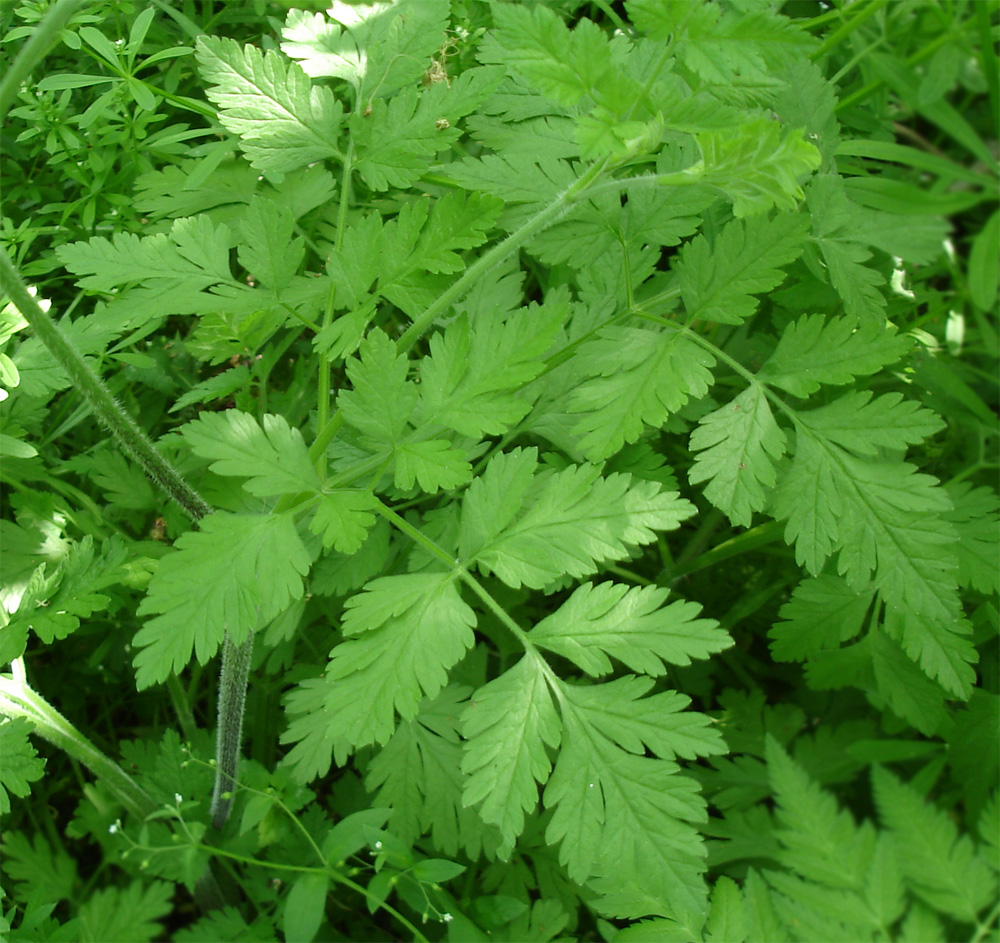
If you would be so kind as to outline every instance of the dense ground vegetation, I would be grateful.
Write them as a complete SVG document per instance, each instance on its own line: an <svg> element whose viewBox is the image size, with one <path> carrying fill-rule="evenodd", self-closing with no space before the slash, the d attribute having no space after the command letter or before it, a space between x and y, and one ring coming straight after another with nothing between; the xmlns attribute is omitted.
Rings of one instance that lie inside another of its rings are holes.
<svg viewBox="0 0 1000 943"><path fill-rule="evenodd" d="M998 941L1000 861L997 504L998 2L994 0L593 0L402 0L377 4L214 0L3 0L0 266L0 712L3 932L10 941L604 940L609 941Z"/></svg>

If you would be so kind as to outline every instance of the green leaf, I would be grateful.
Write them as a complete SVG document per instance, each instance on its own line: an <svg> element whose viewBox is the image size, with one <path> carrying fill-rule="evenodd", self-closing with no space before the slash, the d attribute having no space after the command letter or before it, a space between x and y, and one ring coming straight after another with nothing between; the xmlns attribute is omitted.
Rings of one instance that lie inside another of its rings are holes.
<svg viewBox="0 0 1000 943"><path fill-rule="evenodd" d="M261 497L318 490L320 483L299 430L292 428L282 416L268 414L263 417L263 429L250 414L234 410L220 412L205 412L181 429L182 434L196 455L213 460L210 469L220 475L247 477L244 488L252 494Z"/></svg>
<svg viewBox="0 0 1000 943"><path fill-rule="evenodd" d="M775 739L769 734L766 739L766 755L769 779L777 802L778 839L784 847L780 857L782 863L804 877L831 887L859 890L863 887L874 847L875 831L869 826L857 827L849 813L838 809L835 799L813 782L799 764L795 763Z"/></svg>
<svg viewBox="0 0 1000 943"><path fill-rule="evenodd" d="M70 271L79 276L78 283L81 287L105 292L140 281L161 291L182 286L189 290L199 291L216 284L232 282L228 251L232 241L229 229L224 225L215 226L207 215L174 220L170 232L141 237L128 233L116 232L111 240L101 237L62 246L58 250L59 259Z"/></svg>
<svg viewBox="0 0 1000 943"><path fill-rule="evenodd" d="M394 732L396 712L406 721L415 717L422 697L433 697L447 684L447 673L472 645L476 615L460 596L452 573L424 573L383 577L368 584L363 592L348 600L342 628L348 638L334 649L324 679L298 686L288 697L288 709L295 717L282 739L299 742L288 758L303 782L329 767L335 737L338 763L343 763L348 745L357 747L373 743L384 744Z"/></svg>
<svg viewBox="0 0 1000 943"><path fill-rule="evenodd" d="M613 60L607 38L601 29L590 20L581 19L573 30L569 30L557 13L543 5L525 6L498 4L492 8L496 28L489 35L489 39L481 54L483 61L500 63L524 79L544 95L564 105L572 105L599 87Z"/></svg>
<svg viewBox="0 0 1000 943"><path fill-rule="evenodd" d="M827 320L821 315L807 315L788 325L783 332L774 352L756 375L759 380L803 398L817 391L821 384L842 385L850 383L854 377L870 375L900 359L912 344L905 336L899 335L894 325L873 320L859 322L854 319L841 317Z"/></svg>
<svg viewBox="0 0 1000 943"><path fill-rule="evenodd" d="M644 756L645 748L672 756L676 744L667 724L666 730L653 718L660 713L656 699L640 699L653 681L629 677L593 688L559 684L563 719L563 742L557 763L544 792L545 806L554 810L546 832L548 843L561 842L559 857L573 880L587 882L600 896L597 903L602 912L615 916L642 914L673 915L700 927L706 908L701 839L692 823L705 820L704 802L698 794L696 784L667 759ZM684 752L714 753L724 749L716 731L687 732Z"/></svg>
<svg viewBox="0 0 1000 943"><path fill-rule="evenodd" d="M429 832L436 848L452 857L461 848L474 859L484 846L492 848L498 843L497 829L486 825L475 811L464 807L462 794L465 777L461 768L463 750L458 733L460 716L467 703L469 688L450 684L433 700L424 700L416 717L401 723L387 744L370 762L365 780L367 788L377 791L377 803L391 808L390 831L408 844Z"/></svg>
<svg viewBox="0 0 1000 943"><path fill-rule="evenodd" d="M637 441L648 426L658 427L687 403L690 397L698 398L705 395L714 379L710 368L716 363L713 356L680 331L657 332L642 328L617 326L600 329L597 338L583 344L573 363L575 369L589 377L574 388L570 404L571 412L584 414L573 430L580 437L579 448L591 461L607 458L619 451L624 444Z"/></svg>
<svg viewBox="0 0 1000 943"><path fill-rule="evenodd" d="M841 178L830 175L815 177L808 188L808 202L813 228L813 237L822 254L828 279L842 299L846 313L859 321L873 321L881 325L886 300L879 288L884 282L883 276L874 268L865 264L871 257L871 252L866 247L865 218L860 208L851 202L845 193Z"/></svg>
<svg viewBox="0 0 1000 943"><path fill-rule="evenodd" d="M346 369L354 389L340 392L337 403L346 421L375 443L393 445L402 437L417 399L417 387L407 379L409 363L405 356L397 355L395 345L382 330L374 329L362 343L358 358L349 359Z"/></svg>
<svg viewBox="0 0 1000 943"><path fill-rule="evenodd" d="M735 220L727 224L712 244L702 235L683 246L676 268L685 308L692 317L727 324L739 324L755 312L758 302L752 295L772 290L785 279L782 268L800 256L807 223L802 216L783 214L772 218L758 217L746 222Z"/></svg>
<svg viewBox="0 0 1000 943"><path fill-rule="evenodd" d="M202 665L215 654L227 631L237 644L274 618L303 594L302 578L308 571L311 562L290 515L236 515L217 512L201 520L200 530L186 533L175 542L176 552L163 558L137 611L140 616L154 614L136 634L134 644L141 649L135 657L137 687L143 689L186 667L194 653Z"/></svg>
<svg viewBox="0 0 1000 943"><path fill-rule="evenodd" d="M942 516L954 527L958 538L954 548L958 565L958 583L963 586L969 586L985 594L1000 592L1000 570L996 565L1000 535L998 524L998 504L997 493L986 487L974 488L967 482L945 484L945 488L955 508Z"/></svg>
<svg viewBox="0 0 1000 943"><path fill-rule="evenodd" d="M688 477L692 484L708 481L705 496L728 515L733 524L746 527L750 525L753 513L762 510L777 479L775 464L784 454L786 446L785 435L775 422L766 395L759 385L754 384L728 404L702 418L690 438L690 449L698 453Z"/></svg>
<svg viewBox="0 0 1000 943"><path fill-rule="evenodd" d="M31 783L42 779L44 775L45 760L40 758L28 738L28 734L33 730L32 724L24 717L8 717L0 721L0 754L3 758L0 768L0 814L7 815L11 810L9 794L23 798L31 794Z"/></svg>
<svg viewBox="0 0 1000 943"><path fill-rule="evenodd" d="M350 128L357 152L356 168L366 184L375 191L383 191L391 187L408 187L429 168L436 154L451 147L461 134L456 125L460 119L476 109L498 83L499 75L493 70L471 69L464 72L451 83L439 82L420 92L413 86L403 88L389 100L377 99L364 112L351 116Z"/></svg>
<svg viewBox="0 0 1000 943"><path fill-rule="evenodd" d="M466 459L466 452L461 449L452 448L447 440L435 439L427 441L409 441L398 445L394 451L395 469L394 483L398 487L408 491L416 482L425 493L433 493L439 490L451 490L469 481L472 477L472 467Z"/></svg>
<svg viewBox="0 0 1000 943"><path fill-rule="evenodd" d="M495 457L467 491L462 507L461 554L466 566L474 563L493 572L508 585L540 588L563 575L585 576L595 571L602 562L626 556L629 545L648 543L654 539L653 530L673 529L693 512L690 504L675 494L660 493L658 483L647 481L632 483L630 475L612 474L603 478L597 466L572 466L560 472L542 472L532 478L535 466L535 449L519 450Z"/></svg>
<svg viewBox="0 0 1000 943"><path fill-rule="evenodd" d="M243 241L238 250L238 258L241 265L277 295L287 288L305 257L305 244L301 237L292 238L295 230L295 221L291 211L268 198L253 197L241 221L241 232Z"/></svg>
<svg viewBox="0 0 1000 943"><path fill-rule="evenodd" d="M559 747L561 727L540 659L529 656L524 657L512 668L476 691L462 716L462 733L466 740L462 769L467 776L463 792L463 805L478 805L477 812L484 821L499 827L507 854L524 828L525 814L535 811L538 803L538 785L546 784L552 765L546 750Z"/></svg>
<svg viewBox="0 0 1000 943"><path fill-rule="evenodd" d="M890 832L898 854L898 862L908 883L919 896L935 909L966 923L976 923L981 912L996 901L998 893L997 875L989 867L983 855L973 845L968 835L960 835L952 818L926 800L910 785L902 782L882 767L876 766L872 771L874 796L880 819Z"/></svg>
<svg viewBox="0 0 1000 943"><path fill-rule="evenodd" d="M812 144L804 140L800 130L784 133L779 123L766 119L742 122L736 131L705 132L695 136L702 154L702 161L691 170L696 180L722 190L732 202L734 215L739 218L759 215L774 207L780 210L793 211L804 195L798 180L820 165L820 154Z"/></svg>
<svg viewBox="0 0 1000 943"><path fill-rule="evenodd" d="M312 872L299 875L294 881L283 903L282 929L287 943L310 943L314 940L323 920L330 882L328 875L320 872Z"/></svg>
<svg viewBox="0 0 1000 943"><path fill-rule="evenodd" d="M95 891L79 906L80 937L81 943L147 943L161 934L164 928L158 919L170 913L173 906L174 885L163 881L155 881L147 885L139 881L134 881L124 888L110 887Z"/></svg>
<svg viewBox="0 0 1000 943"><path fill-rule="evenodd" d="M746 908L740 888L731 878L720 876L713 886L710 903L710 911L706 924L705 943L743 943L747 938L748 930Z"/></svg>
<svg viewBox="0 0 1000 943"><path fill-rule="evenodd" d="M778 661L801 661L817 652L839 648L840 644L859 636L874 595L871 590L859 592L851 588L841 577L823 575L801 581L780 611L781 622L774 623L769 632L772 656Z"/></svg>
<svg viewBox="0 0 1000 943"><path fill-rule="evenodd" d="M220 109L219 119L228 130L241 138L240 145L252 165L261 171L286 173L325 158L342 156L338 144L342 107L326 87L313 87L298 63L288 63L276 49L263 53L252 45L242 46L230 38L198 36L196 54L202 78L211 84L206 94Z"/></svg>
<svg viewBox="0 0 1000 943"><path fill-rule="evenodd" d="M343 554L354 554L360 549L377 517L370 512L377 506L377 500L369 491L345 490L324 493L310 524L310 532L320 534L325 548L332 548Z"/></svg>
<svg viewBox="0 0 1000 943"><path fill-rule="evenodd" d="M694 603L678 601L663 607L668 591L654 587L633 587L607 582L594 585L588 582L578 587L566 602L532 629L529 637L537 646L568 658L593 678L608 674L614 669L610 658L615 658L631 670L657 677L666 673L668 665L689 665L692 659L703 659L730 646L732 641L713 619L696 619L700 607Z"/></svg>
<svg viewBox="0 0 1000 943"><path fill-rule="evenodd" d="M994 263L1000 252L1000 210L991 216L973 242L968 264L968 282L970 295L975 305L984 311L992 310L996 303L999 277Z"/></svg>
<svg viewBox="0 0 1000 943"><path fill-rule="evenodd" d="M516 394L543 370L542 356L555 340L566 311L565 305L523 307L506 318L477 319L475 329L464 316L452 323L444 333L435 334L430 340L430 355L421 361L420 407L423 425L442 424L466 436L500 435L525 416L530 408L530 400Z"/></svg>

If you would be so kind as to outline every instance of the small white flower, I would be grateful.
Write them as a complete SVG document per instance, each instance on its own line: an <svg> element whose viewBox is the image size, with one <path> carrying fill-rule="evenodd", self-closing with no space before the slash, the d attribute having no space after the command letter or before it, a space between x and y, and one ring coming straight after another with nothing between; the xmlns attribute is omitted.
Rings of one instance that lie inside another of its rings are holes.
<svg viewBox="0 0 1000 943"><path fill-rule="evenodd" d="M448 923L453 920L453 916L449 913L443 913L442 918L443 922Z"/></svg>
<svg viewBox="0 0 1000 943"><path fill-rule="evenodd" d="M108 829L109 834L114 835L119 831L121 827L120 818L110 825Z"/></svg>
<svg viewBox="0 0 1000 943"><path fill-rule="evenodd" d="M183 798L180 793L175 793L174 796L175 802L179 804L183 802Z"/></svg>

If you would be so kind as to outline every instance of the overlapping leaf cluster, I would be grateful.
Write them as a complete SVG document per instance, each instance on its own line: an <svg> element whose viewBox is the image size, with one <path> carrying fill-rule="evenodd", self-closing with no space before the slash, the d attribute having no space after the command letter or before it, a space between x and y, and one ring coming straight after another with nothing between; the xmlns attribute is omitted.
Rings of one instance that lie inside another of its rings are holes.
<svg viewBox="0 0 1000 943"><path fill-rule="evenodd" d="M802 662L813 690L855 689L928 736L949 732L949 704L972 697L978 657L962 593L996 594L994 493L958 482L945 487L906 452L924 446L946 423L905 389L915 338L895 324L908 302L891 267L934 259L947 229L934 217L906 219L864 202L839 172L835 90L809 60L818 42L765 3L696 4L626 0L627 26L613 33L584 17L569 27L557 4L489 3L478 34L447 32L457 12L447 0L405 0L393 5L334 5L326 14L289 10L277 49L202 36L195 54L208 97L243 156L186 161L142 178L140 196L159 232L98 237L60 248L58 258L99 301L95 313L66 325L90 354L148 336L175 317L191 318L184 347L216 372L174 397L179 432L165 440L218 508L160 558L137 612L135 680L144 689L256 633L287 677L284 765L303 787L355 761L393 836L408 846L426 836L442 854L521 863L549 854L599 915L630 920L657 916L656 939L874 939L920 932L940 915L976 924L996 887L985 850L997 803L985 808L975 847L912 788L878 767L872 782L882 828L855 824L773 740L747 779L778 803L760 858L741 885L723 876L708 894L704 836L746 826L734 817L713 833L699 779L711 789L739 770L716 758L712 773L695 764L728 750L716 723L676 687L677 670L725 651L734 640L693 601L628 569L655 546L666 572L671 536L709 504L738 530L772 519L802 574L769 634L775 661ZM88 537L56 567L35 556L0 649L7 660L23 653L30 631L51 642L108 602L99 590L122 576L125 548L112 539L97 553ZM29 393L67 386L28 340L11 359ZM130 468L99 451L78 458L76 470L111 490ZM141 489L119 489L118 506L152 508ZM36 771L26 753L7 788L16 793ZM934 869L936 855L970 876L959 883ZM643 923L620 935L645 940Z"/></svg>

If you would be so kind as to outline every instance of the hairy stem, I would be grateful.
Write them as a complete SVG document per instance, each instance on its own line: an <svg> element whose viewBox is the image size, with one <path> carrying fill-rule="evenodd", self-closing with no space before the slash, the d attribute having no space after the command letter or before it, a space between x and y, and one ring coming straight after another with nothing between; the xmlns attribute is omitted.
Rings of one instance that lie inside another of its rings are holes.
<svg viewBox="0 0 1000 943"><path fill-rule="evenodd" d="M111 430L121 448L142 466L150 478L196 522L211 513L212 509L169 463L134 420L114 398L102 381L68 340L58 326L41 308L29 292L5 251L0 248L0 289L9 298L69 377L75 387L91 407L101 423ZM229 814L232 792L235 787L243 709L249 674L253 640L252 634L241 646L234 645L227 633L223 648L219 707L218 756L212 807L212 822L220 829Z"/></svg>
<svg viewBox="0 0 1000 943"><path fill-rule="evenodd" d="M73 385L91 407L100 422L112 432L121 448L141 465L152 480L185 510L189 517L196 521L210 513L212 509L180 475L157 449L135 421L114 398L104 383L67 339L59 327L41 308L22 281L7 253L0 249L0 289L12 302L69 377Z"/></svg>
<svg viewBox="0 0 1000 943"><path fill-rule="evenodd" d="M228 633L224 640L218 699L218 717L216 751L216 776L210 810L211 820L214 827L220 829L225 825L232 805L233 796L237 783L237 776L246 692L252 657L253 641L252 633L242 645L236 645Z"/></svg>

